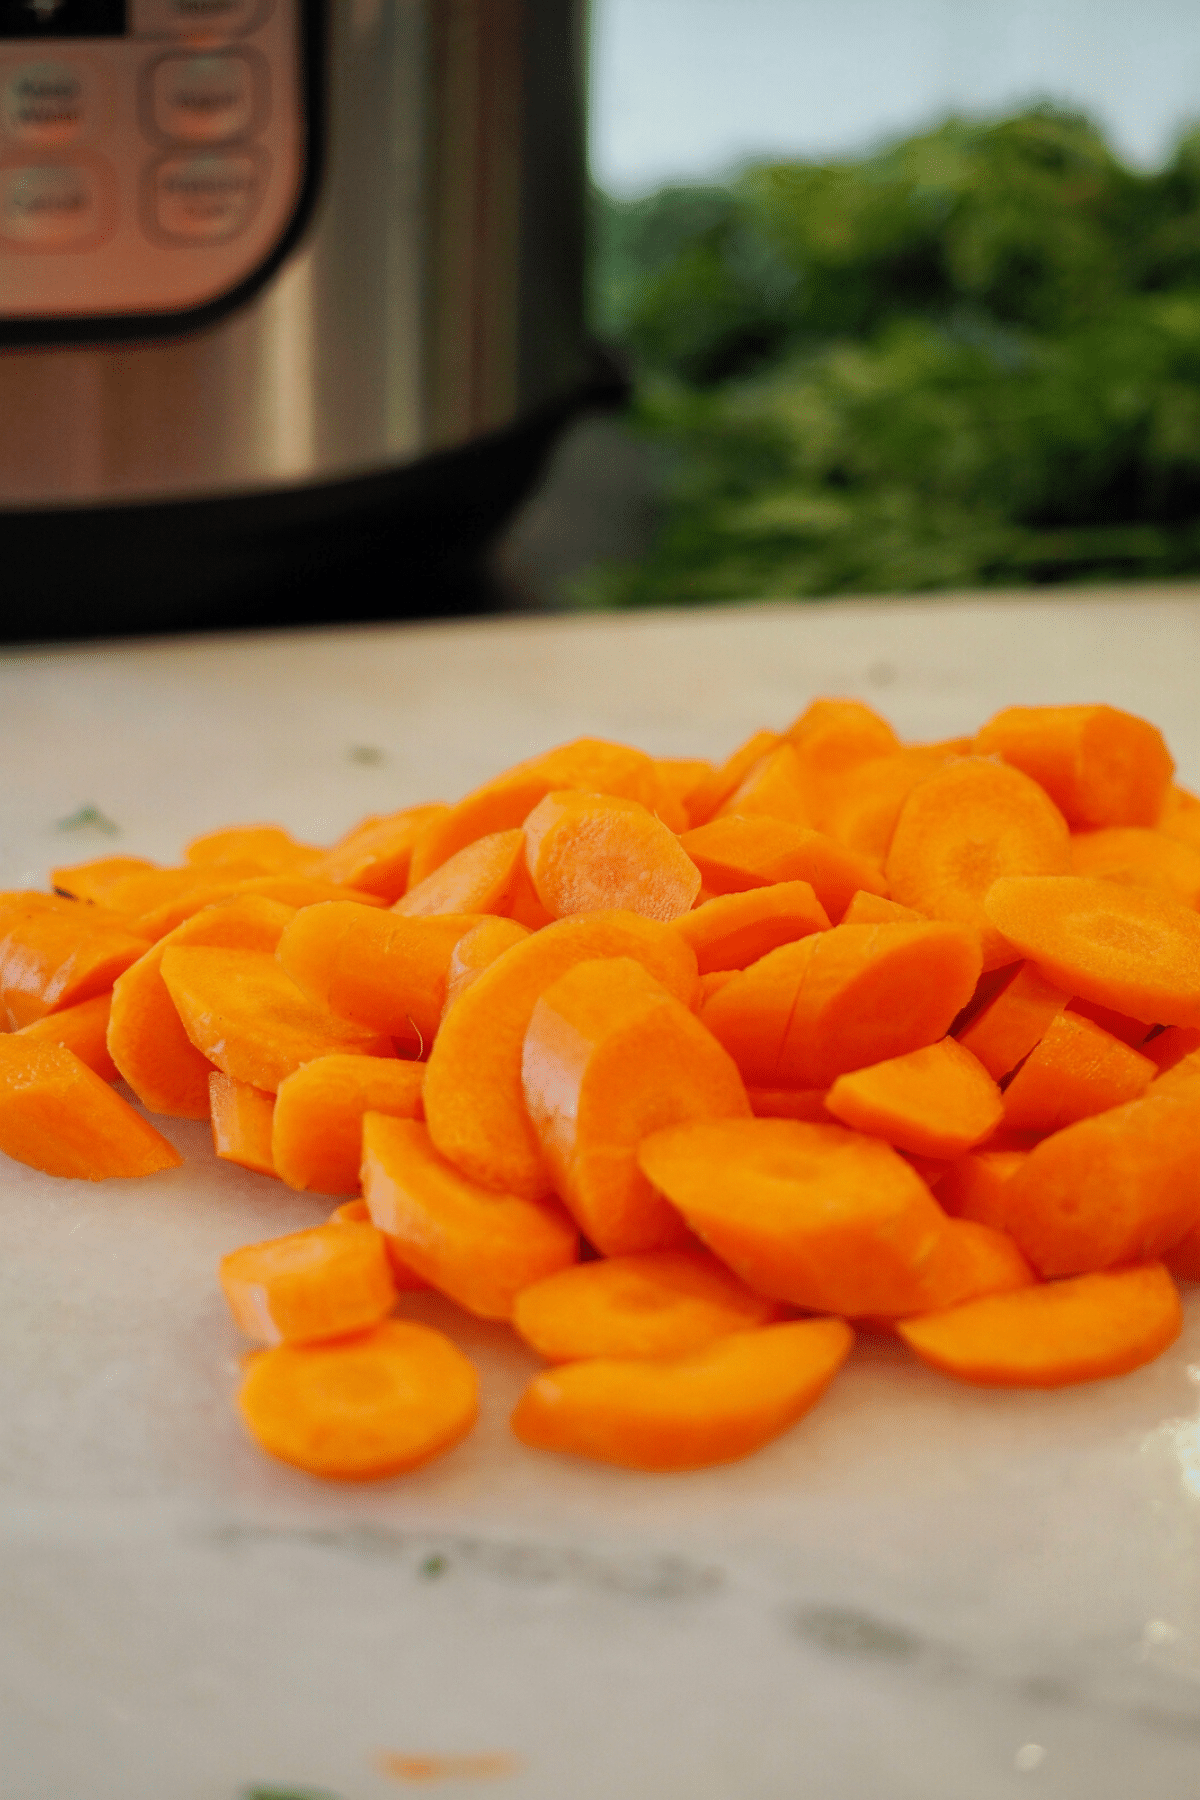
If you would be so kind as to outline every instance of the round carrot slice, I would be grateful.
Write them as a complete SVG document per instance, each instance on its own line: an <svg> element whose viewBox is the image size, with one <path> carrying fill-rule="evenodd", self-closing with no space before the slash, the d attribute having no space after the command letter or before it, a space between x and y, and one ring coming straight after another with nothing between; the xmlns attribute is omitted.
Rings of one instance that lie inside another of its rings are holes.
<svg viewBox="0 0 1200 1800"><path fill-rule="evenodd" d="M316 1341L359 1331L382 1320L395 1305L396 1293L381 1233L371 1224L328 1224L240 1248L224 1256L219 1266L221 1284L236 1322L246 1335L266 1344Z"/></svg>
<svg viewBox="0 0 1200 1800"><path fill-rule="evenodd" d="M623 797L571 790L547 794L524 821L527 866L538 898L553 918L605 910L622 910L667 923L690 911L700 887L700 873L671 830L644 805Z"/></svg>
<svg viewBox="0 0 1200 1800"><path fill-rule="evenodd" d="M443 1333L410 1321L388 1321L361 1335L317 1346L283 1345L254 1357L239 1395L239 1407L250 1433L267 1453L316 1475L351 1480L371 1479L404 1472L453 1447L469 1432L477 1415L477 1378L472 1364Z"/></svg>
<svg viewBox="0 0 1200 1800"><path fill-rule="evenodd" d="M953 1159L964 1154L990 1135L1004 1116L1004 1102L997 1085L979 1061L950 1037L936 1044L838 1077L825 1097L825 1107L835 1118L854 1129L882 1138L902 1150L929 1157Z"/></svg>

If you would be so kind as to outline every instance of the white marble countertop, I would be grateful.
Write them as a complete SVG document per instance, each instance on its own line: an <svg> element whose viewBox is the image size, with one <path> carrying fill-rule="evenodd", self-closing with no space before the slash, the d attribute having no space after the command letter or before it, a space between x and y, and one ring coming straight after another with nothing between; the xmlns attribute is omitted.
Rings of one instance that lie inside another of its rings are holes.
<svg viewBox="0 0 1200 1800"><path fill-rule="evenodd" d="M215 1286L215 1260L233 1244L317 1220L329 1206L212 1160L203 1126L178 1126L186 1168L142 1183L67 1184L0 1162L0 1791L6 1800L233 1800L253 1789L377 1800L406 1791L421 1755L454 1758L430 1792L557 1800L990 1800L1024 1792L1055 1800L1195 1800L1200 1764L1200 1303L1193 1289L1183 1341L1128 1379L1052 1394L979 1392L920 1368L893 1342L862 1342L825 1402L787 1437L744 1465L660 1479L534 1454L510 1439L505 1417L533 1363L502 1330L471 1323L426 1296L407 1306L448 1326L482 1367L483 1419L469 1441L419 1474L366 1489L327 1488L264 1458L244 1440L231 1406L239 1344ZM320 842L365 813L459 792L519 756L586 731L624 737L662 754L722 754L757 725L786 723L816 693L859 693L915 738L964 732L1005 703L1102 699L1146 713L1165 729L1186 781L1200 783L1200 588L1043 599L995 597L376 629L0 653L0 886L42 881L50 865L116 849L173 860L189 835L237 819L272 819ZM62 826L90 806L120 830Z"/></svg>

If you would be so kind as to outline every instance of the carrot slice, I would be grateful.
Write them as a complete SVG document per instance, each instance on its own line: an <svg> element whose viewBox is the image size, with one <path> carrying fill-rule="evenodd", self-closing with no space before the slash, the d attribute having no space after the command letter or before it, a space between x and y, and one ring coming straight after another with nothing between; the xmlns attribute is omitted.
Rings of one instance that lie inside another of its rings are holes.
<svg viewBox="0 0 1200 1800"><path fill-rule="evenodd" d="M398 1291L429 1291L429 1283L408 1266L400 1256L394 1240L387 1237L386 1233L379 1233L382 1238L395 1286ZM360 1196L340 1204L330 1216L327 1223L331 1225L349 1224L358 1225L372 1225L370 1211L365 1201Z"/></svg>
<svg viewBox="0 0 1200 1800"><path fill-rule="evenodd" d="M1200 1048L1200 1028L1169 1027L1147 1039L1138 1046L1140 1054L1150 1059L1160 1073L1170 1070Z"/></svg>
<svg viewBox="0 0 1200 1800"><path fill-rule="evenodd" d="M424 1094L425 1113L433 1141L441 1153L473 1180L534 1200L549 1193L552 1185L536 1134L526 1112L522 1083L522 1048L532 1013L541 994L576 964L606 957L632 956L685 1004L690 1003L696 979L694 953L671 926L630 913L603 912L561 920L509 949L480 974L446 1014L429 1059Z"/></svg>
<svg viewBox="0 0 1200 1800"><path fill-rule="evenodd" d="M480 1187L439 1156L424 1125L368 1112L363 1127L363 1192L374 1224L395 1242L400 1257L432 1285L478 1317L510 1319L517 1294L525 1287L575 1262L579 1248L575 1225L558 1206Z"/></svg>
<svg viewBox="0 0 1200 1800"><path fill-rule="evenodd" d="M947 1221L925 1184L891 1146L840 1127L772 1118L695 1123L652 1134L640 1145L639 1163L651 1182L671 1200L704 1243L755 1291L816 1311L853 1316L899 1317L919 1303L921 1275L945 1233Z"/></svg>
<svg viewBox="0 0 1200 1800"><path fill-rule="evenodd" d="M673 832L640 803L621 797L574 790L548 793L528 815L524 826L527 866L537 897L553 917L605 910L622 910L666 922L689 911L700 888L700 875Z"/></svg>
<svg viewBox="0 0 1200 1800"><path fill-rule="evenodd" d="M397 1295L380 1231L368 1224L323 1225L239 1248L220 1259L219 1279L235 1322L246 1335L263 1344L316 1342L371 1328L393 1311Z"/></svg>
<svg viewBox="0 0 1200 1800"><path fill-rule="evenodd" d="M607 1256L669 1248L686 1243L689 1236L677 1213L652 1189L636 1164L637 1145L649 1132L696 1118L749 1117L750 1109L736 1065L693 1014L632 959L620 958L585 962L563 974L536 1001L525 1036L521 1069L525 1103L557 1192L590 1243Z"/></svg>
<svg viewBox="0 0 1200 1800"><path fill-rule="evenodd" d="M115 1082L120 1076L107 1047L107 1033L113 995L109 992L48 1015L13 1034L14 1039L62 1044L106 1082Z"/></svg>
<svg viewBox="0 0 1200 1800"><path fill-rule="evenodd" d="M447 976L452 953L459 940L480 921L480 915L445 915L411 918L391 912L374 914L350 902L334 902L303 909L279 942L278 956L284 970L312 1000L340 1017L428 1049L437 1033L445 1001Z"/></svg>
<svg viewBox="0 0 1200 1800"><path fill-rule="evenodd" d="M1114 827L1071 836L1071 873L1097 877L1134 886L1150 888L1193 908L1200 906L1200 849L1158 830L1133 827Z"/></svg>
<svg viewBox="0 0 1200 1800"><path fill-rule="evenodd" d="M1006 1229L1006 1216L1003 1196L1008 1180L1025 1162L1028 1151L977 1151L966 1155L954 1162L937 1185L937 1201L951 1217L980 1223L1002 1231Z"/></svg>
<svg viewBox="0 0 1200 1800"><path fill-rule="evenodd" d="M223 1072L272 1094L287 1075L314 1058L337 1052L370 1056L394 1054L390 1040L347 1022L309 1000L272 957L253 951L188 946L167 948L162 957L161 975L192 1044Z"/></svg>
<svg viewBox="0 0 1200 1800"><path fill-rule="evenodd" d="M1139 1097L1157 1073L1154 1063L1083 1017L1068 1011L1055 1016L1043 1038L1016 1072L1004 1094L1004 1123L1011 1129L1049 1133Z"/></svg>
<svg viewBox="0 0 1200 1800"><path fill-rule="evenodd" d="M818 826L840 842L880 863L886 858L901 809L915 787L963 751L948 751L944 746L911 746L853 766L835 780L824 784L816 808Z"/></svg>
<svg viewBox="0 0 1200 1800"><path fill-rule="evenodd" d="M494 916L484 918L462 936L454 946L448 966L443 1014L483 971L507 950L530 935L527 928L512 918Z"/></svg>
<svg viewBox="0 0 1200 1800"><path fill-rule="evenodd" d="M921 923L928 922L924 915L912 908L904 906L895 901L865 890L860 890L853 897L841 921L846 924Z"/></svg>
<svg viewBox="0 0 1200 1800"><path fill-rule="evenodd" d="M990 1295L1012 1292L1035 1285L1037 1279L1028 1262L1006 1232L983 1222L958 1218L950 1218L934 1252L920 1274L910 1316L925 1316Z"/></svg>
<svg viewBox="0 0 1200 1800"><path fill-rule="evenodd" d="M978 755L999 755L1004 762L1023 771L1044 788L1073 829L1095 829L1110 826L1152 826L1160 815L1174 766L1160 733L1143 719L1107 706L1011 707L999 713L982 728L973 742Z"/></svg>
<svg viewBox="0 0 1200 1800"><path fill-rule="evenodd" d="M884 893L885 884L876 865L822 833L768 817L727 816L681 835L680 843L700 871L706 891L715 896L799 880L809 881L830 919L840 919L855 893L861 889Z"/></svg>
<svg viewBox="0 0 1200 1800"><path fill-rule="evenodd" d="M783 944L829 928L829 918L808 881L792 881L721 896L706 901L676 921L676 928L696 952L700 975L718 971L742 969Z"/></svg>
<svg viewBox="0 0 1200 1800"><path fill-rule="evenodd" d="M987 917L1020 953L1035 962L1044 977L1069 992L1150 1024L1200 1025L1200 915L1151 891L1084 877L1027 876L998 879L986 897Z"/></svg>
<svg viewBox="0 0 1200 1800"><path fill-rule="evenodd" d="M666 1362L601 1359L574 1363L540 1374L525 1391L512 1416L512 1430L524 1444L649 1472L679 1471L737 1460L757 1450L795 1424L819 1399L853 1347L853 1333L842 1320L795 1321L729 1335L688 1357Z"/></svg>
<svg viewBox="0 0 1200 1800"><path fill-rule="evenodd" d="M73 901L53 900L52 896L8 897L0 911L0 1029L15 1031L53 1012L73 1006L111 988L116 978L145 952L149 939L99 907Z"/></svg>
<svg viewBox="0 0 1200 1800"><path fill-rule="evenodd" d="M842 698L821 698L812 702L788 727L786 737L801 755L809 770L818 776L839 778L852 768L866 761L896 753L901 750L900 740L888 722L862 701Z"/></svg>
<svg viewBox="0 0 1200 1800"><path fill-rule="evenodd" d="M400 898L407 888L414 845L424 829L448 814L450 807L437 803L407 808L391 815L364 819L332 847L312 873L328 881L374 895L390 905Z"/></svg>
<svg viewBox="0 0 1200 1800"><path fill-rule="evenodd" d="M715 1258L703 1252L662 1250L579 1264L531 1285L517 1296L512 1321L519 1334L548 1361L559 1362L598 1357L654 1358L685 1356L730 1333L749 1330L773 1322L779 1314L778 1304L748 1289Z"/></svg>
<svg viewBox="0 0 1200 1800"><path fill-rule="evenodd" d="M90 1180L137 1177L176 1167L183 1161L172 1145L107 1084L66 1047L59 1044L32 1042L5 1035L0 1036L0 1151L13 1159L51 1175Z"/></svg>
<svg viewBox="0 0 1200 1800"><path fill-rule="evenodd" d="M922 1318L902 1321L896 1330L923 1361L958 1379L978 1385L1049 1388L1125 1374L1155 1358L1175 1340L1183 1326L1179 1295L1167 1271L1157 1262L1108 1273L1095 1273L979 1300Z"/></svg>
<svg viewBox="0 0 1200 1800"><path fill-rule="evenodd" d="M852 1128L884 1139L899 1149L925 1157L955 1159L986 1139L1005 1115L1005 1103L996 1084L981 1063L950 1037L919 1050L838 1077L825 1097L826 1108L833 1117Z"/></svg>
<svg viewBox="0 0 1200 1800"><path fill-rule="evenodd" d="M211 1123L214 1146L217 1156L262 1174L272 1176L276 1173L271 1152L272 1123L274 1096L213 1069L209 1077Z"/></svg>
<svg viewBox="0 0 1200 1800"><path fill-rule="evenodd" d="M804 771L796 751L790 743L783 742L771 750L752 766L739 784L711 816L717 818L733 815L770 817L810 828L814 824L804 782Z"/></svg>
<svg viewBox="0 0 1200 1800"><path fill-rule="evenodd" d="M670 794L682 811L687 827L696 822L692 816L691 807L699 791L716 773L715 765L708 759L655 757L654 764L660 787Z"/></svg>
<svg viewBox="0 0 1200 1800"><path fill-rule="evenodd" d="M273 952L287 923L295 916L291 909L257 896L233 897L202 910L152 947L118 979L113 991L107 1043L117 1070L150 1111L194 1119L208 1119L210 1110L209 1079L213 1065L190 1041L161 975L162 958L170 947L189 945Z"/></svg>
<svg viewBox="0 0 1200 1800"><path fill-rule="evenodd" d="M153 870L158 866L146 859L128 856L115 856L90 860L80 864L59 867L51 871L51 883L56 893L82 901L107 905L107 897L113 886L128 875Z"/></svg>
<svg viewBox="0 0 1200 1800"><path fill-rule="evenodd" d="M943 1036L973 990L980 969L976 935L962 926L931 923L922 925L840 926L778 949L733 978L703 1004L701 1020L733 1056L749 1086L824 1089L841 1074L925 1047Z"/></svg>
<svg viewBox="0 0 1200 1800"><path fill-rule="evenodd" d="M961 1045L979 1060L998 1082L1011 1072L1041 1040L1067 1004L1069 995L1040 975L1034 964L1018 964L1012 978L957 1036Z"/></svg>
<svg viewBox="0 0 1200 1800"><path fill-rule="evenodd" d="M395 904L393 911L406 916L501 913L507 909L525 851L525 833L519 828L482 837L455 854L422 881L411 887Z"/></svg>
<svg viewBox="0 0 1200 1800"><path fill-rule="evenodd" d="M691 828L707 823L729 796L735 791L752 768L781 742L781 734L768 730L758 730L725 760L700 781L687 799L686 808Z"/></svg>
<svg viewBox="0 0 1200 1800"><path fill-rule="evenodd" d="M274 1102L271 1153L275 1171L290 1187L332 1194L358 1194L362 1152L362 1120L368 1111L401 1118L420 1118L424 1068L423 1064L356 1055L329 1054L305 1063L281 1082Z"/></svg>
<svg viewBox="0 0 1200 1800"><path fill-rule="evenodd" d="M985 971L1017 959L986 913L983 900L994 882L1002 876L1053 876L1070 872L1070 840L1064 818L1035 782L1018 770L980 758L966 758L948 765L915 787L900 812L884 869L893 897L929 917L967 924L980 931Z"/></svg>
<svg viewBox="0 0 1200 1800"><path fill-rule="evenodd" d="M300 843L283 828L273 825L250 825L222 829L193 839L185 848L185 860L191 866L208 868L255 863L262 874L313 874L326 854L321 848Z"/></svg>
<svg viewBox="0 0 1200 1800"><path fill-rule="evenodd" d="M390 1320L361 1335L315 1346L285 1344L256 1355L251 1363L239 1396L239 1407L250 1435L271 1455L316 1475L353 1480L373 1479L407 1471L454 1447L471 1429L478 1413L477 1380L472 1363L441 1333L413 1322Z"/></svg>

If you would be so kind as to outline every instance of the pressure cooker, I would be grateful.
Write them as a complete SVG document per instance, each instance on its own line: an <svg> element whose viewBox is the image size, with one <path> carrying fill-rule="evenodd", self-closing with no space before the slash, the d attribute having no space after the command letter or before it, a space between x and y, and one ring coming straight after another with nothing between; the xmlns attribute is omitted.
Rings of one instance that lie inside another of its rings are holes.
<svg viewBox="0 0 1200 1800"><path fill-rule="evenodd" d="M618 393L620 378L588 345L584 327L583 0L0 0L0 638L24 638L398 616L458 605L455 570L466 570L529 490L566 420Z"/></svg>

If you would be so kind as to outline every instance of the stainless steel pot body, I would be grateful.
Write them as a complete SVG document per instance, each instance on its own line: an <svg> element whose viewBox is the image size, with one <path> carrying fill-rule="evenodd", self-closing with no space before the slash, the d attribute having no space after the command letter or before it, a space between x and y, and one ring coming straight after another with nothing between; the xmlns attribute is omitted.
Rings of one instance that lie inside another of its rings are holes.
<svg viewBox="0 0 1200 1800"><path fill-rule="evenodd" d="M0 348L0 508L15 511L206 500L318 486L390 471L498 432L579 389L588 364L583 332L583 24L581 0L335 0L322 8L306 133L314 200L296 245L258 290L202 329L178 332L169 318L106 337L104 322L79 321L80 342Z"/></svg>

